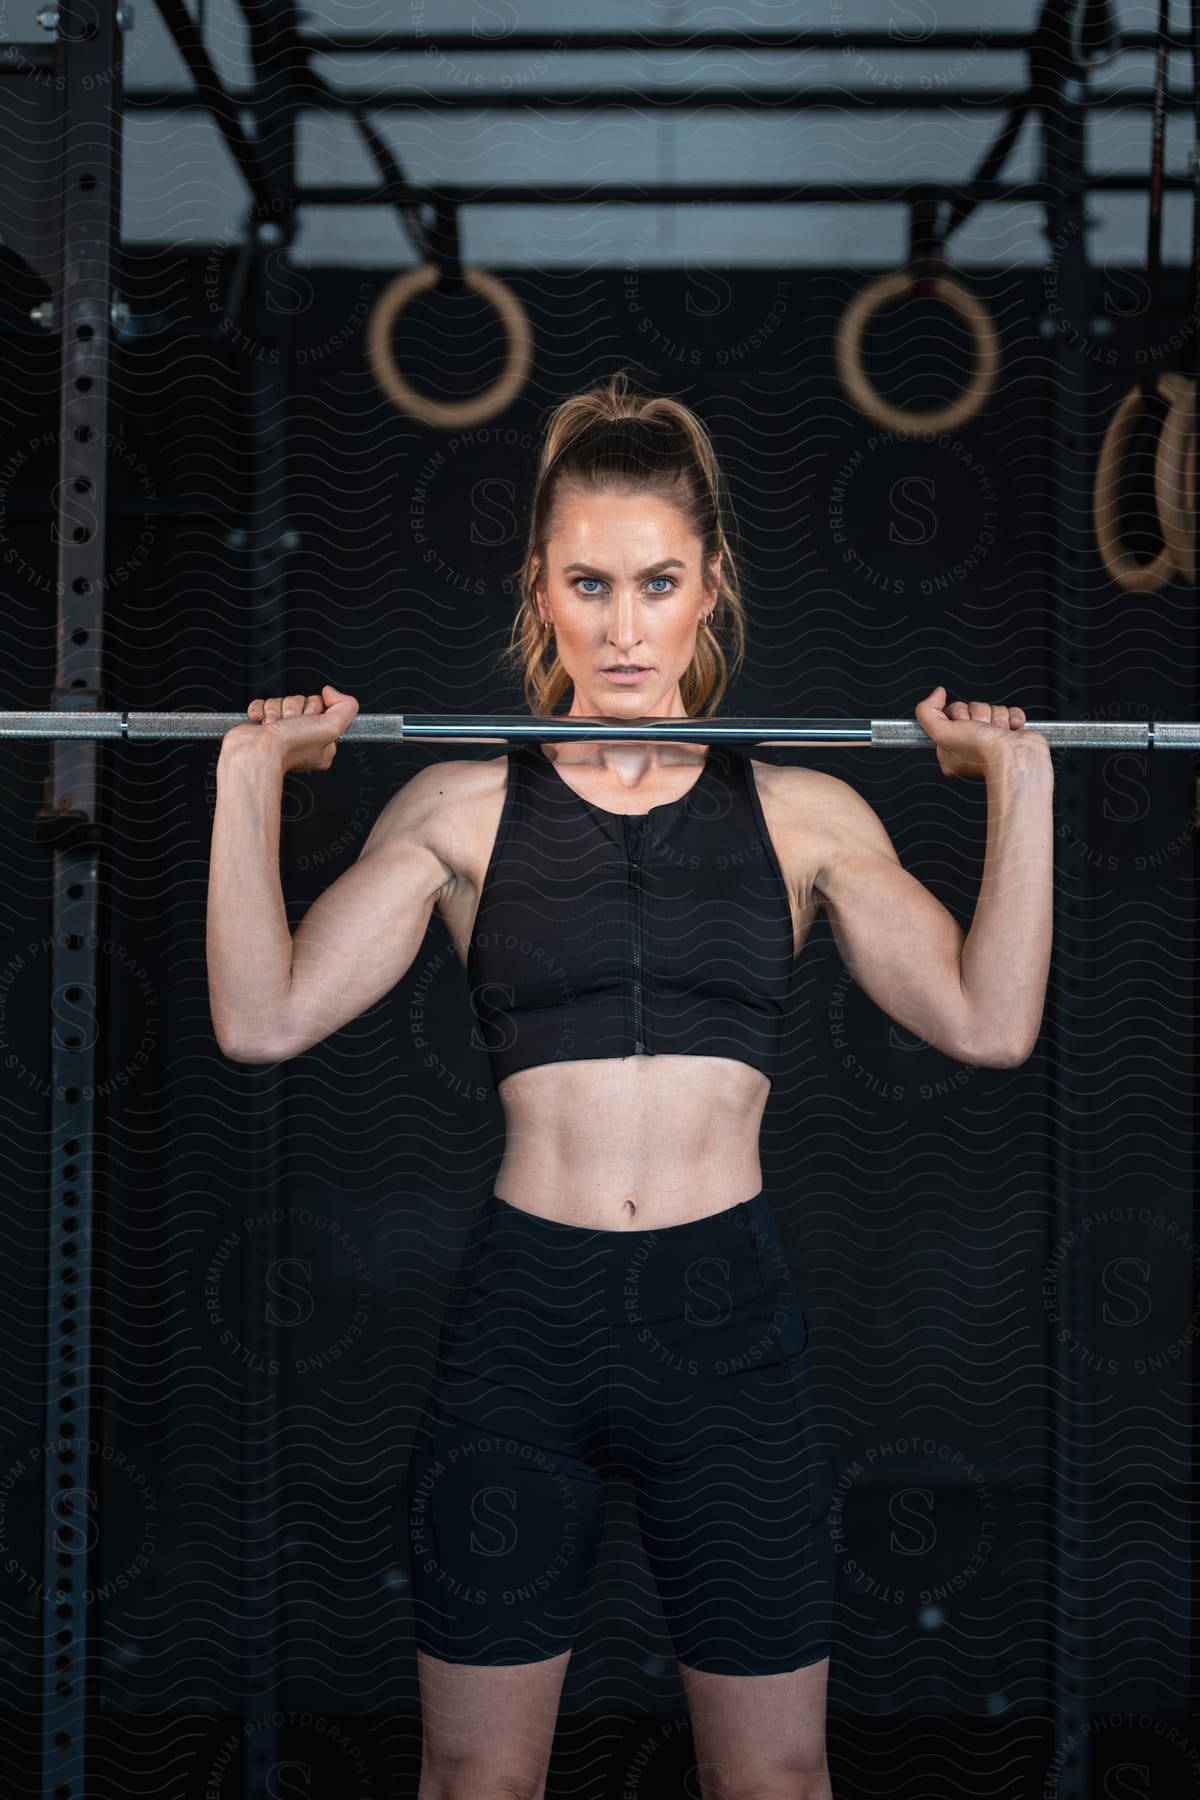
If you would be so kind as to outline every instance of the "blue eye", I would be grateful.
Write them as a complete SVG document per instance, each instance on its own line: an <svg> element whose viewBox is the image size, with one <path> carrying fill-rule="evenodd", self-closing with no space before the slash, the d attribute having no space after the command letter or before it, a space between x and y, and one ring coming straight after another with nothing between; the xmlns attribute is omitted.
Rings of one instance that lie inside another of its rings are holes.
<svg viewBox="0 0 1200 1800"><path fill-rule="evenodd" d="M585 597L594 597L593 589L600 584L599 578L587 577L577 577L572 585L584 592ZM651 583L664 582L668 584L666 592L674 591L678 584L673 577L664 575L657 577L651 578ZM580 586L584 583L592 583L592 589L584 590ZM660 594L664 591L658 590Z"/></svg>

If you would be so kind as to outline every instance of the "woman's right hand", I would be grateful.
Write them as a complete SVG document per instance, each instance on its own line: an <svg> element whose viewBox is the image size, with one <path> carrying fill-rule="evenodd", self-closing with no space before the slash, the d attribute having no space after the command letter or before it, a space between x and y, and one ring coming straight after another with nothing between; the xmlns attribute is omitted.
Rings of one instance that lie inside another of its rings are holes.
<svg viewBox="0 0 1200 1800"><path fill-rule="evenodd" d="M254 723L233 728L222 740L243 739L266 742L279 752L284 773L327 771L336 755L337 740L360 710L356 699L326 684L319 694L257 698L248 703L247 714Z"/></svg>

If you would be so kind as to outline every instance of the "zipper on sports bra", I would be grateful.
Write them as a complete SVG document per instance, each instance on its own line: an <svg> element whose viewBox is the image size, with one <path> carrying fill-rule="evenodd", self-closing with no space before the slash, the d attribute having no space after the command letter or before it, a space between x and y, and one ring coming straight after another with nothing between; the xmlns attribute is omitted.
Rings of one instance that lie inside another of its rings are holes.
<svg viewBox="0 0 1200 1800"><path fill-rule="evenodd" d="M646 816L631 816L632 842L630 857L631 884L633 891L634 924L633 945L633 991L635 1026L634 1054L646 1054L643 995L641 858L647 821Z"/></svg>

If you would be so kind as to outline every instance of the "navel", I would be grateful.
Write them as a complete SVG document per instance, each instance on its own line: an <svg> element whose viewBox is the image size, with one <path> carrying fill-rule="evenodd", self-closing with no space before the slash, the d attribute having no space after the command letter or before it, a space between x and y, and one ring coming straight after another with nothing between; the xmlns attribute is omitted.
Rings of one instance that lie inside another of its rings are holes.
<svg viewBox="0 0 1200 1800"><path fill-rule="evenodd" d="M636 1212L636 1204L631 1200L624 1201L624 1209L627 1215L631 1218L635 1216Z"/></svg>

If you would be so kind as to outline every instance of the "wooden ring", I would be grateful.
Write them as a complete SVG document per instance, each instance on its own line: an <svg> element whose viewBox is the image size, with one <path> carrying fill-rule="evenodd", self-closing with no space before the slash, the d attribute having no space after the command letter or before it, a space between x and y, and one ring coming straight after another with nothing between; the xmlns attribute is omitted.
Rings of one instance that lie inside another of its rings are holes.
<svg viewBox="0 0 1200 1800"><path fill-rule="evenodd" d="M1163 425L1155 462L1154 480L1160 527L1177 569L1189 583L1194 583L1194 557L1196 453L1194 426L1194 383L1190 378L1176 371L1162 375L1158 384L1158 394L1170 404Z"/></svg>
<svg viewBox="0 0 1200 1800"><path fill-rule="evenodd" d="M1126 452L1144 412L1144 398L1141 385L1132 387L1113 415L1106 431L1097 467L1093 501L1094 525L1101 554L1110 577L1125 590L1144 593L1157 591L1177 573L1173 554L1167 543L1149 563L1138 563L1126 549L1120 537L1119 520L1119 479Z"/></svg>
<svg viewBox="0 0 1200 1800"><path fill-rule="evenodd" d="M377 298L366 328L367 358L377 383L396 408L426 423L448 429L481 424L499 413L521 392L532 364L532 333L527 314L512 290L496 277L478 269L463 268L464 285L488 301L503 322L507 339L506 368L493 386L478 395L462 401L440 401L414 391L398 370L392 352L391 331L397 317L413 297L439 284L442 272L431 262L397 276Z"/></svg>
<svg viewBox="0 0 1200 1800"><path fill-rule="evenodd" d="M958 282L946 276L933 279L933 293L962 317L973 332L976 360L971 380L958 399L945 405L920 411L905 411L884 400L867 379L861 356L862 337L867 324L888 302L912 290L917 276L902 269L877 278L857 294L839 320L835 341L836 366L844 387L857 408L873 421L890 429L950 430L977 415L995 383L1000 364L999 341L990 316L980 300Z"/></svg>

